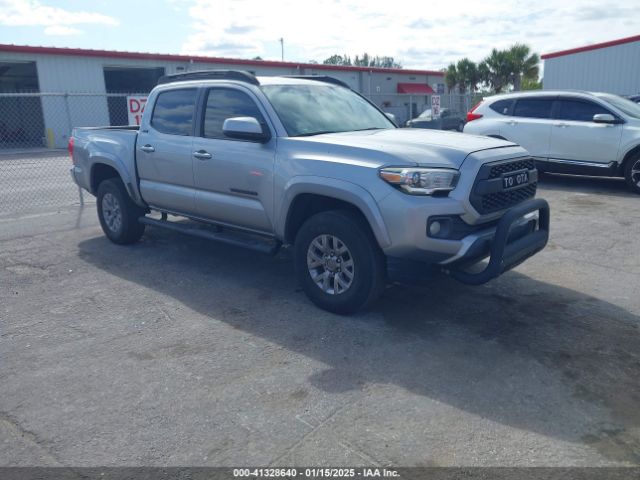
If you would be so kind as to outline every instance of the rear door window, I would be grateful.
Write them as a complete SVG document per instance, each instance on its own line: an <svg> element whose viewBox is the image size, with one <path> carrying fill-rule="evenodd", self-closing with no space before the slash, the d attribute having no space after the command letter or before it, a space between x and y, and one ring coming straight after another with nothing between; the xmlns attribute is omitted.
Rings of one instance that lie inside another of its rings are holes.
<svg viewBox="0 0 640 480"><path fill-rule="evenodd" d="M151 120L151 126L158 131L166 134L187 136L192 134L197 89L177 89L163 92L158 95L155 103Z"/></svg>
<svg viewBox="0 0 640 480"><path fill-rule="evenodd" d="M558 119L576 121L593 122L593 116L597 114L611 114L611 112L598 104L588 101L568 99L560 99L556 112L556 118Z"/></svg>
<svg viewBox="0 0 640 480"><path fill-rule="evenodd" d="M553 99L549 98L527 98L523 99L517 99L512 116L545 119L551 118L551 111L553 103Z"/></svg>

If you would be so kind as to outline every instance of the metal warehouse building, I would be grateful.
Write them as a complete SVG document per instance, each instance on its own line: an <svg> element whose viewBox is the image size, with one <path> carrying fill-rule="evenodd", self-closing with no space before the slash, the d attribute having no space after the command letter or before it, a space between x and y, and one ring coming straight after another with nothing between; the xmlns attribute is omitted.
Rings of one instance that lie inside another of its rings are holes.
<svg viewBox="0 0 640 480"><path fill-rule="evenodd" d="M196 56L10 45L0 45L0 148L47 146L53 148L66 147L71 127L80 126L121 125L129 123L127 96L131 94L147 94L155 85L161 75L204 69L231 69L246 70L257 75L329 75L343 81L387 111L396 115L401 122L420 112L430 101L429 96L437 92L444 92L444 74L438 71L424 70L393 69L270 61L234 59Z"/></svg>
<svg viewBox="0 0 640 480"><path fill-rule="evenodd" d="M640 35L547 54L540 56L544 61L544 89L576 89L614 93L620 95L630 95L640 93Z"/></svg>

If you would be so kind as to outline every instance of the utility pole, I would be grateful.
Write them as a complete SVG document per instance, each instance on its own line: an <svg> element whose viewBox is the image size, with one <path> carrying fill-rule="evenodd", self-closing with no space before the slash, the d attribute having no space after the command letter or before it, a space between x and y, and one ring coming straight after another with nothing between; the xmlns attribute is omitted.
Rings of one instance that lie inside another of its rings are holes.
<svg viewBox="0 0 640 480"><path fill-rule="evenodd" d="M284 39L281 37L279 40L281 44L281 60L284 61Z"/></svg>

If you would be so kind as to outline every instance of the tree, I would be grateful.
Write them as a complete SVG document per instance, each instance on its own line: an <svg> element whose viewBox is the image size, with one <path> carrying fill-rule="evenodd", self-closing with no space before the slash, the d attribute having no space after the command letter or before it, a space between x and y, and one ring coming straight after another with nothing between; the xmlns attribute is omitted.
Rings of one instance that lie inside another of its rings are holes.
<svg viewBox="0 0 640 480"><path fill-rule="evenodd" d="M460 93L466 93L467 89L469 89L473 92L475 92L479 81L478 70L475 63L467 58L463 58L457 62L456 69L457 75L456 77Z"/></svg>
<svg viewBox="0 0 640 480"><path fill-rule="evenodd" d="M456 64L452 63L445 69L445 82L447 86L448 92L449 93L454 90L458 82L458 78Z"/></svg>
<svg viewBox="0 0 640 480"><path fill-rule="evenodd" d="M542 79L538 81L537 79L531 79L524 77L523 77L521 86L521 90L539 90L543 88L542 81Z"/></svg>
<svg viewBox="0 0 640 480"><path fill-rule="evenodd" d="M347 55L341 55L335 54L324 60L323 63L333 65L350 65L370 67L389 68L402 68L402 65L392 57L386 56L372 56L365 52L362 56L357 55L352 62L351 58Z"/></svg>
<svg viewBox="0 0 640 480"><path fill-rule="evenodd" d="M323 64L336 65L352 65L350 57L345 54L344 56L336 54L334 54L328 58L323 61Z"/></svg>
<svg viewBox="0 0 640 480"><path fill-rule="evenodd" d="M494 48L489 56L484 59L479 66L480 80L492 89L495 93L499 93L509 85L512 69L510 59L507 51L499 50Z"/></svg>
<svg viewBox="0 0 640 480"><path fill-rule="evenodd" d="M523 79L537 81L539 71L538 64L540 60L536 53L532 53L529 46L522 44L514 44L506 53L510 67L509 80L515 91L520 91Z"/></svg>

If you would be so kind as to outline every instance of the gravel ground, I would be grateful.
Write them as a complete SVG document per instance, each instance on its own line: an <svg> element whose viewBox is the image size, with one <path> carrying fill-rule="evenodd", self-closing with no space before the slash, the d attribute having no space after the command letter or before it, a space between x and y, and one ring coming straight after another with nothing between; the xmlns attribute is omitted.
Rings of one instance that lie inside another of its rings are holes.
<svg viewBox="0 0 640 480"><path fill-rule="evenodd" d="M198 465L565 466L640 465L640 198L627 192L621 181L545 176L538 194L552 205L552 238L545 251L487 286L467 287L442 277L423 287L390 287L371 311L345 319L313 307L294 282L290 257L286 250L274 258L149 227L141 243L125 248L109 243L99 229L93 206L42 210L25 216L3 212L0 223L0 465L71 465L75 466Z"/></svg>

